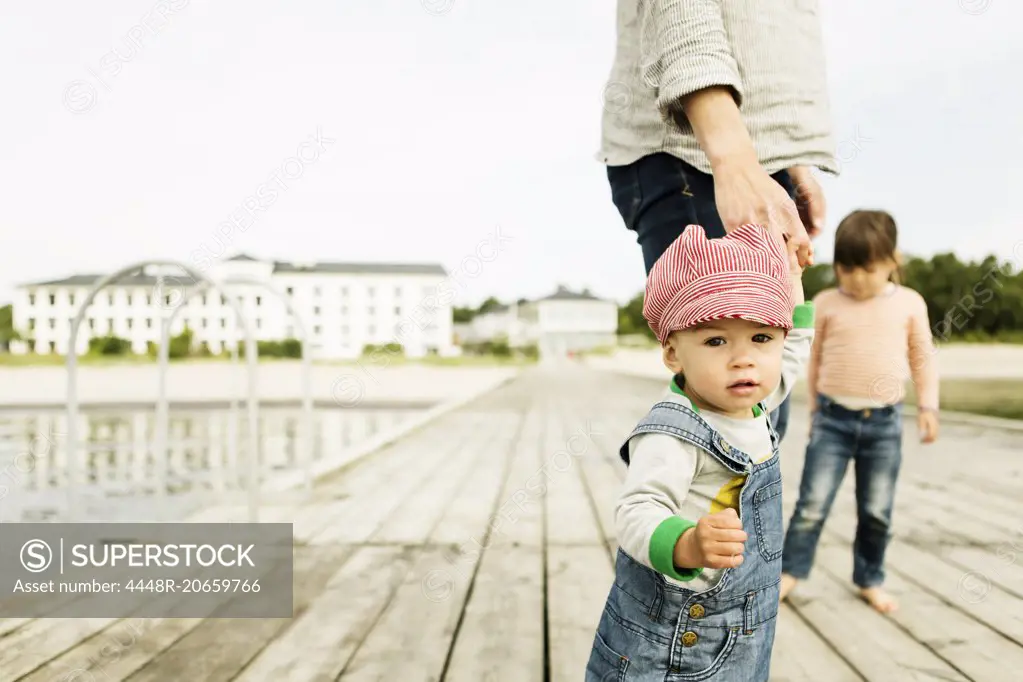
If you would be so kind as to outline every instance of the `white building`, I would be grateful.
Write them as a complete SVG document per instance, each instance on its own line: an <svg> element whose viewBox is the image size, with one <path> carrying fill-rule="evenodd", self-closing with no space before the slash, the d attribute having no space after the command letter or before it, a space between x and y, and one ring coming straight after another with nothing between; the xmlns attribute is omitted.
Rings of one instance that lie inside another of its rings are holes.
<svg viewBox="0 0 1023 682"><path fill-rule="evenodd" d="M617 345L618 305L614 301L598 298L587 291L574 292L562 286L554 293L541 299L506 305L475 317L470 324L466 334L466 342L476 342L504 337L513 348L536 343L542 358L563 357L573 352Z"/></svg>
<svg viewBox="0 0 1023 682"><path fill-rule="evenodd" d="M464 344L491 341L501 338L507 341L510 347L520 347L535 343L535 335L526 320L521 314L521 304L514 303L509 305L503 304L476 316L468 323L460 328L459 341Z"/></svg>
<svg viewBox="0 0 1023 682"><path fill-rule="evenodd" d="M258 260L242 254L210 266L209 276L224 284L236 295L257 340L300 338L281 298L264 288L243 281L265 282L290 299L304 325L313 358L354 358L362 354L366 345L401 344L410 358L430 354L449 355L456 352L452 342L452 287L447 286L447 273L441 265L428 264L332 263L294 263ZM129 340L133 353L146 353L148 342L160 343L160 320L181 304L170 333L177 335L187 326L193 333L193 344L205 343L213 354L229 350L243 335L235 326L235 315L221 295L210 290L182 300L195 285L178 270L168 270L161 290L154 268L104 288L88 308L76 342L78 354L87 352L90 338L111 335ZM12 352L67 353L71 323L99 275L75 275L68 278L23 285L17 288L13 305L13 324L24 341L12 344Z"/></svg>

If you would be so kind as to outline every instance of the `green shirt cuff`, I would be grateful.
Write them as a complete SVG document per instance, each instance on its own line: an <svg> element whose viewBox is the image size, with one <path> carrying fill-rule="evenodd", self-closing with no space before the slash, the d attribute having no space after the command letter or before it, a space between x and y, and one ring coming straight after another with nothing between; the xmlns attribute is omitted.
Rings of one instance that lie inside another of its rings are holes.
<svg viewBox="0 0 1023 682"><path fill-rule="evenodd" d="M815 310L812 302L806 302L795 306L793 313L793 328L810 329L814 328L815 318Z"/></svg>
<svg viewBox="0 0 1023 682"><path fill-rule="evenodd" d="M667 576L680 581L690 581L702 573L703 568L685 569L679 570L674 563L674 552L676 544L685 531L696 526L696 523L681 518L673 515L661 522L652 534L649 550L650 563L655 570Z"/></svg>

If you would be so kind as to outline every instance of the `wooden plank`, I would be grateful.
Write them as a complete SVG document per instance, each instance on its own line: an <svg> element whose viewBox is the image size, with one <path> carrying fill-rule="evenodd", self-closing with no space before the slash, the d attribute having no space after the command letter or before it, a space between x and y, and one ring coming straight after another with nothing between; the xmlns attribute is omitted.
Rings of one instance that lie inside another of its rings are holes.
<svg viewBox="0 0 1023 682"><path fill-rule="evenodd" d="M440 679L461 617L471 582L477 568L482 548L471 539L483 538L509 458L516 450L523 417L513 412L497 413L490 411L484 415L491 423L490 439L487 448L478 448L487 455L477 458L475 467L456 497L459 503L450 507L431 536L434 543L440 538L455 538L462 551L454 555L447 546L435 544L424 549L393 600L344 671L342 678L348 682L375 682L382 679L433 682ZM475 449L475 442L466 445Z"/></svg>
<svg viewBox="0 0 1023 682"><path fill-rule="evenodd" d="M1023 646L1023 601L986 580L984 575L967 572L942 560L937 555L905 543L895 542L890 544L886 552L886 571L896 572L918 589L925 590L947 603ZM843 520L840 515L838 519L847 523L827 524L824 532L840 539L850 547L854 534L843 526L850 526L851 520L847 514Z"/></svg>
<svg viewBox="0 0 1023 682"><path fill-rule="evenodd" d="M977 576L978 584L983 581L989 581L1019 599L1023 599L1023 567L1020 563L1018 544L1006 544L994 549L952 545L944 545L926 548L947 562L960 568L966 573Z"/></svg>
<svg viewBox="0 0 1023 682"><path fill-rule="evenodd" d="M546 509L546 536L548 545L600 545L604 543L604 538L586 489L582 482L579 457L593 446L585 428L570 428L565 419L564 411L552 405L551 423L544 440L542 470L547 478Z"/></svg>
<svg viewBox="0 0 1023 682"><path fill-rule="evenodd" d="M1000 680L1005 670L1023 670L1023 647L1004 638L998 633L930 594L918 589L895 572L886 579L886 588L899 597L900 609L888 615L889 619L901 626L909 635L932 651L956 670L973 680ZM848 552L833 546L822 549L818 556L819 567L829 573L836 582L846 582L839 576L847 576L853 563ZM855 595L854 586L847 584L847 589Z"/></svg>
<svg viewBox="0 0 1023 682"><path fill-rule="evenodd" d="M73 673L86 680L86 675L103 679L122 679L140 668L154 656L202 622L203 618L184 618L181 595L168 594L157 597L155 604L146 605L166 614L159 618L139 618L131 617L119 620L92 637L86 639L23 678L19 682L51 682L62 674L67 679L74 679ZM195 578L216 577L218 571L212 568L198 574Z"/></svg>
<svg viewBox="0 0 1023 682"><path fill-rule="evenodd" d="M417 446L416 457L403 457L404 465L401 470L401 474L386 481L379 481L372 487L351 498L349 508L354 513L348 513L341 519L327 526L309 540L311 544L350 543L365 542L388 518L406 500L428 481L444 459L458 447L447 438L440 438L438 433L437 439L423 440L413 439Z"/></svg>
<svg viewBox="0 0 1023 682"><path fill-rule="evenodd" d="M818 571L788 598L789 604L816 630L869 682L921 679L918 675L926 671L941 675L938 679L953 681L967 681L966 677L956 671L926 647L908 635L891 621L882 617L857 597L840 586L831 575L823 571Z"/></svg>
<svg viewBox="0 0 1023 682"><path fill-rule="evenodd" d="M513 520L491 531L485 542L479 569L475 576L444 680L448 682L543 682L545 669L544 622L543 508L541 504L530 504L517 511ZM520 446L513 454L510 471L499 497L499 509L540 470L540 450L550 417L545 401L537 401L543 423L529 422L523 432Z"/></svg>
<svg viewBox="0 0 1023 682"><path fill-rule="evenodd" d="M230 681L271 641L292 624L293 618L278 618L218 619L214 617L207 619L151 659L133 674L123 679L133 682L162 682L166 680L202 680L206 682ZM342 548L297 547L294 568L294 588L295 618L300 618L314 597L322 590L332 575L338 572Z"/></svg>
<svg viewBox="0 0 1023 682"><path fill-rule="evenodd" d="M538 418L535 412L521 415L516 411L488 412L489 417L493 422L492 439L485 455L457 495L450 499L444 516L431 535L431 543L440 545L449 544L458 547L478 545L477 539L482 542L489 518L498 507L497 499L507 475L510 459L520 446L521 433L531 428L528 424Z"/></svg>
<svg viewBox="0 0 1023 682"><path fill-rule="evenodd" d="M826 640L787 605L783 604L780 608L776 630L775 646L772 653L771 682L816 682L825 679L829 682L859 682L864 679L840 657Z"/></svg>
<svg viewBox="0 0 1023 682"><path fill-rule="evenodd" d="M3 640L3 649L0 653L0 670L7 679L14 680L36 669L60 653L93 635L118 619L112 618L81 618L77 619L62 619L58 625L39 618Z"/></svg>
<svg viewBox="0 0 1023 682"><path fill-rule="evenodd" d="M588 546L567 546L549 545L547 551L547 607L549 627L549 658L551 682L578 682L587 664L596 630L613 577L613 570L608 561L604 543Z"/></svg>
<svg viewBox="0 0 1023 682"><path fill-rule="evenodd" d="M485 550L472 588L444 682L543 682L545 666L544 623L543 556L540 548L533 546L510 547L504 545Z"/></svg>
<svg viewBox="0 0 1023 682"><path fill-rule="evenodd" d="M347 563L331 577L324 590L318 594L306 610L279 636L262 649L237 677L219 676L227 674L230 663L225 661L214 668L218 679L233 679L239 682L263 682L267 680L286 680L290 682L335 679L392 596L396 587L405 577L412 560L412 550L396 547L358 547ZM206 680L212 666L203 664L202 675L194 678ZM193 666L194 673L200 673L199 669Z"/></svg>
<svg viewBox="0 0 1023 682"><path fill-rule="evenodd" d="M433 528L444 513L446 506L472 473L474 463L489 454L488 435L492 435L492 430L477 422L467 420L449 431L448 439L453 447L447 451L427 477L397 508L373 536L375 542L406 544L422 544L429 536Z"/></svg>

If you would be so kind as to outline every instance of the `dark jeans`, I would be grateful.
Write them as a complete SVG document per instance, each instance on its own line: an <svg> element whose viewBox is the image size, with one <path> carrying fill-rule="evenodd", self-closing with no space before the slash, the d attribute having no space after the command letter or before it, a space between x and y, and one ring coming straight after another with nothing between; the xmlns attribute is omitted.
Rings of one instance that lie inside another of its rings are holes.
<svg viewBox="0 0 1023 682"><path fill-rule="evenodd" d="M608 167L607 172L612 192L612 199L619 211L627 228L635 232L642 249L647 275L666 248L678 238L688 224L700 224L711 239L726 235L715 202L713 177L667 153L655 153L628 165ZM784 401L770 416L780 439L784 439L789 413L789 398ZM772 176L794 197L794 188L786 170Z"/></svg>
<svg viewBox="0 0 1023 682"><path fill-rule="evenodd" d="M813 418L797 503L787 531L783 553L783 571L799 579L808 578L821 532L849 463L854 462L858 522L853 549L854 557L853 582L860 587L871 587L884 582L884 556L889 541L896 484L901 461L902 419L902 404L871 410L848 410L824 396L820 396Z"/></svg>

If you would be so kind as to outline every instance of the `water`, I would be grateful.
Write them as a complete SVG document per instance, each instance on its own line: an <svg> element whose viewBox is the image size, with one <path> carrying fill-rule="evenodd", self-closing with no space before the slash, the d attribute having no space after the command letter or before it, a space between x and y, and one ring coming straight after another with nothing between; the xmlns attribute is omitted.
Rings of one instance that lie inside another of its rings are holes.
<svg viewBox="0 0 1023 682"><path fill-rule="evenodd" d="M235 414L227 407L191 407L170 410L166 463L165 498L159 510L154 509L159 469L153 450L155 415L151 403L136 408L83 409L78 418L78 478L85 486L79 487L74 510L67 510L67 415L63 409L0 411L0 522L59 521L121 521L181 518L205 505L234 499L243 504L249 452L247 414L244 403ZM333 407L314 407L311 445L302 435L304 415L299 406L260 406L258 422L259 437L258 474L262 483L289 473L300 472L307 452L316 460L331 457L401 423L423 411L414 407L357 409Z"/></svg>

